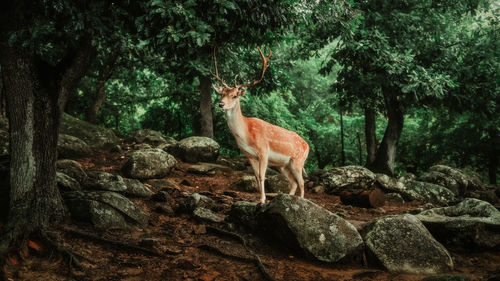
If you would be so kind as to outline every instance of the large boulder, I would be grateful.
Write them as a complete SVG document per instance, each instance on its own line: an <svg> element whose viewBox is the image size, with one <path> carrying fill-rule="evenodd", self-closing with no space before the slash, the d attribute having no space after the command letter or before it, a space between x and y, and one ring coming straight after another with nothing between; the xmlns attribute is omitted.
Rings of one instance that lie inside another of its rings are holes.
<svg viewBox="0 0 500 281"><path fill-rule="evenodd" d="M371 187L375 182L375 174L369 170L363 167L359 166L346 166L342 167L334 168L323 173L321 175L320 183L325 186L326 192L331 193L337 193L341 191L346 188L362 189Z"/></svg>
<svg viewBox="0 0 500 281"><path fill-rule="evenodd" d="M398 193L407 201L411 201L416 200L422 203L430 203L440 205L447 205L455 201L455 197L454 193L445 187L429 183L410 180L404 182L398 181L388 181L380 180L380 176L378 180L385 192L394 192Z"/></svg>
<svg viewBox="0 0 500 281"><path fill-rule="evenodd" d="M200 162L214 162L217 158L219 154L220 145L212 139L207 137L193 136L179 141L176 151L176 156L180 157L184 161L193 163Z"/></svg>
<svg viewBox="0 0 500 281"><path fill-rule="evenodd" d="M100 190L105 190L109 191L122 192L126 190L127 186L124 181L124 179L120 176L101 171L87 171L88 179L85 185L90 188Z"/></svg>
<svg viewBox="0 0 500 281"><path fill-rule="evenodd" d="M112 130L108 129L92 124L71 116L67 114L63 114L61 119L60 132L64 134L70 135L78 138L82 140L92 148L97 149L109 150L113 148L118 144L119 144L119 140L113 132Z"/></svg>
<svg viewBox="0 0 500 281"><path fill-rule="evenodd" d="M57 171L61 172L76 180L80 183L84 183L87 179L87 175L83 169L83 166L78 162L73 160L67 159L57 160L56 165Z"/></svg>
<svg viewBox="0 0 500 281"><path fill-rule="evenodd" d="M265 184L265 190L266 192L279 193L283 193L288 194L290 190L290 183L287 178L283 175L279 174L275 175L270 175L266 177ZM297 186L297 190L299 189Z"/></svg>
<svg viewBox="0 0 500 281"><path fill-rule="evenodd" d="M365 242L368 261L381 265L388 270L392 272L405 272L417 274L432 274L449 271L453 269L453 262L451 257L447 250L438 242L433 237L420 221L414 215L398 215L394 216L388 216L377 219L367 224L361 232Z"/></svg>
<svg viewBox="0 0 500 281"><path fill-rule="evenodd" d="M430 209L422 212L416 216L429 230L437 240L450 247L468 250L475 250L483 248L500 248L500 211L487 202L472 198L468 198L454 206Z"/></svg>
<svg viewBox="0 0 500 281"><path fill-rule="evenodd" d="M151 145L155 147L159 145L167 142L164 135L157 131L148 129L143 129L136 131L129 137L128 141L132 141L138 143L146 143Z"/></svg>
<svg viewBox="0 0 500 281"><path fill-rule="evenodd" d="M470 176L458 169L453 168L443 165L436 165L431 167L430 167L428 171L416 179L419 181L428 182L443 186L449 189L455 193L455 195L462 195L466 194L469 190L480 190L484 189L484 184L478 179L480 178L474 176Z"/></svg>
<svg viewBox="0 0 500 281"><path fill-rule="evenodd" d="M353 258L358 258L363 248L363 242L355 227L344 219L306 199L291 195L281 194L276 197L268 204L263 207L257 215L257 221L262 232L270 236L270 238L287 247L300 250L308 255L325 262L336 262Z"/></svg>
<svg viewBox="0 0 500 281"><path fill-rule="evenodd" d="M123 167L122 170L127 177L138 179L143 179L160 178L165 177L176 164L177 162L173 156L162 150L158 149L145 149L131 152L128 156L128 160Z"/></svg>
<svg viewBox="0 0 500 281"><path fill-rule="evenodd" d="M127 187L127 188L123 193L134 196L141 197L151 197L154 193L153 191L138 180L137 179L133 179L123 178L124 182Z"/></svg>
<svg viewBox="0 0 500 281"><path fill-rule="evenodd" d="M91 148L85 142L80 139L76 137L64 134L60 134L57 145L58 157L62 159L76 159L90 156L92 153Z"/></svg>
<svg viewBox="0 0 500 281"><path fill-rule="evenodd" d="M254 202L242 201L237 201L232 204L231 209L229 213L229 220L238 224L243 227L248 228L252 230L257 230L257 223L255 218L257 214L260 207L259 203Z"/></svg>
<svg viewBox="0 0 500 281"><path fill-rule="evenodd" d="M132 225L143 227L147 225L148 219L147 215L131 201L122 195L109 191L94 191L88 192L74 191L64 193L63 196L70 210L72 217L78 220L89 222L93 224L96 228L103 229L119 229L128 228Z"/></svg>

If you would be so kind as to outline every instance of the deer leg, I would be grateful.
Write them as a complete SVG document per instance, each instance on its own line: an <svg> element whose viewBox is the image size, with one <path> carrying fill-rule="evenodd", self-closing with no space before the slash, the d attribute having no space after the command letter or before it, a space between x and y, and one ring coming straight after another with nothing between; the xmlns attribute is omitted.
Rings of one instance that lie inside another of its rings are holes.
<svg viewBox="0 0 500 281"><path fill-rule="evenodd" d="M266 199L264 183L265 181L265 176L268 163L268 156L267 152L260 154L259 157L259 173L258 177L259 177L258 181L260 188L261 195L260 200L261 203L264 204Z"/></svg>
<svg viewBox="0 0 500 281"><path fill-rule="evenodd" d="M289 165L290 170L296 181L300 189L300 197L304 198L304 181L302 175L302 165L299 164L301 163L296 163L293 161L291 161Z"/></svg>
<svg viewBox="0 0 500 281"><path fill-rule="evenodd" d="M292 195L294 195L297 187L297 183L294 176L292 174L287 167L280 167L280 172L287 178L290 183L290 190L289 194Z"/></svg>
<svg viewBox="0 0 500 281"><path fill-rule="evenodd" d="M258 159L248 158L249 161L251 165L252 169L253 170L256 181L256 189L260 191L259 174L259 163Z"/></svg>

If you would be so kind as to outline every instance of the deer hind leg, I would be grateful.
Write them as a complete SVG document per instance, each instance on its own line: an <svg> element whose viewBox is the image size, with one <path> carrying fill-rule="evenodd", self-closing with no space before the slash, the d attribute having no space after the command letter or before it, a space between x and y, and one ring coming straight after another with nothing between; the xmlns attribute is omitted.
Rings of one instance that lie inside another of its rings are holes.
<svg viewBox="0 0 500 281"><path fill-rule="evenodd" d="M281 167L279 168L282 175L283 174L287 178L290 183L290 190L289 194L292 195L294 195L296 191L297 185L297 183L294 176L293 175L289 170L287 167Z"/></svg>
<svg viewBox="0 0 500 281"><path fill-rule="evenodd" d="M289 168L298 185L300 189L300 197L304 198L304 181L302 175L303 164L300 163L300 161L296 162L297 161L290 161Z"/></svg>

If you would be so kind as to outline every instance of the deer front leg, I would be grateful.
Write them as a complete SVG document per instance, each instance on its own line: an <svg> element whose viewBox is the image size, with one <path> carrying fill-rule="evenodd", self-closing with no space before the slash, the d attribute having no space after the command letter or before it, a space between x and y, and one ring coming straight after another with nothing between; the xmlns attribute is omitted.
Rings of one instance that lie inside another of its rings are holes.
<svg viewBox="0 0 500 281"><path fill-rule="evenodd" d="M265 203L265 198L266 200L265 193L266 192L262 193L260 175L259 160L255 158L252 158L248 157L249 161L251 165L255 176L256 182L256 186L257 190L261 191L261 196L260 201L261 203Z"/></svg>
<svg viewBox="0 0 500 281"><path fill-rule="evenodd" d="M259 158L259 173L258 177L259 177L258 181L260 186L260 190L261 194L260 201L263 204L265 204L266 197L265 192L265 186L264 188L266 169L267 171L268 159L268 153L266 152L267 153L262 153Z"/></svg>

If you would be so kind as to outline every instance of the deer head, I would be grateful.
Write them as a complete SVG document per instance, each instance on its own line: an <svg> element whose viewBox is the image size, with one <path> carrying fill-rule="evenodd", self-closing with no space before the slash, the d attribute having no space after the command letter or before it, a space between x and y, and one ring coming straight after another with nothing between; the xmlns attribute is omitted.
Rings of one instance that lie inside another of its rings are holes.
<svg viewBox="0 0 500 281"><path fill-rule="evenodd" d="M257 49L261 57L262 63L262 72L260 78L249 83L243 84L236 84L236 80L233 88L229 86L219 77L218 72L216 60L216 50L214 46L213 58L215 67L215 73L209 72L224 86L215 85L213 86L216 91L221 95L221 101L218 106L226 110L233 108L236 104L241 96L245 94L246 90L241 88L250 87L259 83L263 78L266 70L268 66L268 61L271 56L272 52L270 49L268 56L266 58L258 47Z"/></svg>

